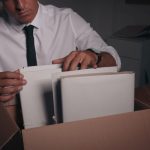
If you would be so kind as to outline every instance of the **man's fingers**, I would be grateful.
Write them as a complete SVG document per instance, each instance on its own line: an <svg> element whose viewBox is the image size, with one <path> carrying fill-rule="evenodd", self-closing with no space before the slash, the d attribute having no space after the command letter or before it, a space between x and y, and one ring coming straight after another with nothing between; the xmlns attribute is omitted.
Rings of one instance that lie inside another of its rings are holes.
<svg viewBox="0 0 150 150"><path fill-rule="evenodd" d="M81 64L81 68L79 69L87 69L89 65L89 62L85 59Z"/></svg>
<svg viewBox="0 0 150 150"><path fill-rule="evenodd" d="M5 102L6 102L14 98L16 94L17 93L23 88L21 87L27 83L27 82L24 78L23 80L24 76L21 74L20 74L19 70L17 70L13 72L5 71L7 72L0 72L0 101Z"/></svg>
<svg viewBox="0 0 150 150"><path fill-rule="evenodd" d="M95 60L93 59L90 64L90 68L91 67L96 69L98 67Z"/></svg>
<svg viewBox="0 0 150 150"><path fill-rule="evenodd" d="M77 70L77 67L80 66L78 65L82 63L83 59L84 58L79 57L75 57L72 61L69 68L70 71Z"/></svg>
<svg viewBox="0 0 150 150"><path fill-rule="evenodd" d="M63 64L63 63L65 59L65 57L63 58L56 59L52 61L52 64Z"/></svg>
<svg viewBox="0 0 150 150"><path fill-rule="evenodd" d="M12 94L10 95L0 95L0 102L4 102L4 103L9 101L13 99L14 99L16 94Z"/></svg>
<svg viewBox="0 0 150 150"><path fill-rule="evenodd" d="M63 71L67 71L68 70L71 63L71 62L75 56L76 54L76 52L74 51L70 53L70 54L63 58L56 59L52 61L52 64L63 64Z"/></svg>
<svg viewBox="0 0 150 150"><path fill-rule="evenodd" d="M90 67L95 68L97 68L95 57L95 56L92 55L94 54L90 55L89 52L81 52L80 54L79 52L79 57L81 61L80 60L81 68L79 69L86 69Z"/></svg>
<svg viewBox="0 0 150 150"><path fill-rule="evenodd" d="M78 52L74 51L72 52L68 55L64 61L63 66L63 71L67 71L70 70L70 66L74 58L76 57L77 53Z"/></svg>
<svg viewBox="0 0 150 150"><path fill-rule="evenodd" d="M79 65L80 63L81 67L80 69L85 69L89 67L97 68L96 62L97 58L96 54L88 50L86 51L74 51L70 53L70 54L63 58L53 60L52 63L55 64L63 64L63 71L73 70L77 70L79 68L77 68Z"/></svg>
<svg viewBox="0 0 150 150"><path fill-rule="evenodd" d="M0 93L1 95L6 94L15 94L19 92L22 88L22 86L10 86L8 87L0 87Z"/></svg>
<svg viewBox="0 0 150 150"><path fill-rule="evenodd" d="M26 80L22 79L23 80L9 79L0 79L0 87L5 87L14 86L18 86L25 85L27 83Z"/></svg>
<svg viewBox="0 0 150 150"><path fill-rule="evenodd" d="M11 72L7 71L9 72L1 72L0 74L0 78L3 79L22 79L23 77L23 75L18 72Z"/></svg>
<svg viewBox="0 0 150 150"><path fill-rule="evenodd" d="M96 61L95 53L94 55L92 52L86 51L76 51L72 52L70 55L69 54L66 58L64 62L64 71L71 70L77 70L78 65L80 64L81 66L80 70L81 69L85 69L89 67L97 68Z"/></svg>
<svg viewBox="0 0 150 150"><path fill-rule="evenodd" d="M20 70L18 69L15 71L13 72L20 73Z"/></svg>
<svg viewBox="0 0 150 150"><path fill-rule="evenodd" d="M94 65L93 63L93 68L96 69L98 67L96 63Z"/></svg>

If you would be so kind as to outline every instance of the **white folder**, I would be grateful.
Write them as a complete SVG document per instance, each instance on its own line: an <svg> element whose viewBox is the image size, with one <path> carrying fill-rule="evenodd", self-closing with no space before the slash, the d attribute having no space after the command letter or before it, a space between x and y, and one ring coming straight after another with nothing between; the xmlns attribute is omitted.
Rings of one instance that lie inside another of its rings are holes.
<svg viewBox="0 0 150 150"><path fill-rule="evenodd" d="M134 89L134 74L130 72L124 73L117 73L117 67L106 67L94 69L88 69L72 71L62 72L60 66L61 65L50 65L46 66L42 66L28 67L21 69L21 71L27 81L27 85L25 85L20 93L21 104L24 124L24 128L32 128L41 126L49 124L53 124L54 119L57 122L55 123L72 121L94 117L124 112L133 111ZM120 97L119 93L120 89L125 90L122 94L123 97ZM97 96L95 94L106 94L106 97ZM95 92L92 96L89 91ZM91 90L95 88L96 89L102 89L100 90ZM111 97L112 101L107 100ZM115 87L115 82L118 86ZM86 90L82 87L87 87ZM87 95L88 98L83 97ZM81 105L84 103L86 105ZM124 86L124 82L126 83ZM128 85L128 89L126 89ZM81 91L81 95L79 94ZM97 98L101 97L101 99ZM123 96L126 95L126 97Z"/></svg>
<svg viewBox="0 0 150 150"><path fill-rule="evenodd" d="M96 117L109 115L121 113L134 111L134 73L130 72L122 72L118 73L111 73L99 74L85 75L77 76L63 77L61 80L61 96L62 104L63 122L67 122L79 120Z"/></svg>
<svg viewBox="0 0 150 150"><path fill-rule="evenodd" d="M22 110L24 125L25 128L30 128L37 127L49 124L51 124L54 120L57 124L60 117L61 109L59 102L61 102L60 91L60 78L64 76L76 75L87 74L100 73L113 72L117 72L117 67L106 67L94 69L89 69L79 70L73 71L61 72L60 65L48 65L46 66L41 66L27 67L20 70L24 75L24 77L27 81L27 85L24 86L22 91L20 93L20 97ZM57 113L60 112L59 114Z"/></svg>
<svg viewBox="0 0 150 150"><path fill-rule="evenodd" d="M58 123L62 122L62 105L61 94L60 83L60 79L64 77L77 76L77 75L81 76L82 74L82 76L87 75L106 73L116 73L117 71L117 67L115 66L111 67L103 67L94 69L94 68L80 70L70 71L63 72L59 72L52 74L52 85L53 97L54 105L55 119L56 123ZM72 85L70 85L70 88L72 88Z"/></svg>
<svg viewBox="0 0 150 150"><path fill-rule="evenodd" d="M41 66L27 67L20 70L24 77L27 81L27 84L22 88L24 89L20 92L20 96L22 111L24 124L24 128L30 128L37 127L52 123L53 108L52 87L51 81L52 75L55 72L61 72L60 65L48 65L44 66Z"/></svg>

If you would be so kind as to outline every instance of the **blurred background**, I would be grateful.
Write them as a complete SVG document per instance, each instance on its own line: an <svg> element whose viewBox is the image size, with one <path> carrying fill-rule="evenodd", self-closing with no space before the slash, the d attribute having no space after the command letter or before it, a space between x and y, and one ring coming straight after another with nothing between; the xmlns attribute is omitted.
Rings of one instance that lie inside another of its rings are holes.
<svg viewBox="0 0 150 150"><path fill-rule="evenodd" d="M40 0L41 3L46 4L51 4L55 5L59 7L70 7L83 17L89 22L90 22L92 26L98 33L102 35L104 39L108 38L112 33L118 30L127 25L146 24L150 24L150 5L146 4L150 2L147 2L145 5L145 0L140 0L143 4L139 4L139 0L45 0ZM128 3L131 1L133 3L132 1L136 1L135 2L134 4Z"/></svg>

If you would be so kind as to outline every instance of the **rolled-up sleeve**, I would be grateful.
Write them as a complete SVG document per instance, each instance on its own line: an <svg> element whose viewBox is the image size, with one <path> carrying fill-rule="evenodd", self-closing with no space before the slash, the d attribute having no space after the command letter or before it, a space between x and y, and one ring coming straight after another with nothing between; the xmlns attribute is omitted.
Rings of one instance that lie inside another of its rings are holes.
<svg viewBox="0 0 150 150"><path fill-rule="evenodd" d="M121 63L120 58L116 50L111 46L107 45L99 34L95 31L93 29L90 25L89 23L88 23L80 16L75 12L71 10L70 17L70 23L72 27L72 28L76 41L75 40L77 48L81 50L92 49L96 52L99 53L103 52L107 52L113 56L116 61L118 68L119 71L121 67Z"/></svg>

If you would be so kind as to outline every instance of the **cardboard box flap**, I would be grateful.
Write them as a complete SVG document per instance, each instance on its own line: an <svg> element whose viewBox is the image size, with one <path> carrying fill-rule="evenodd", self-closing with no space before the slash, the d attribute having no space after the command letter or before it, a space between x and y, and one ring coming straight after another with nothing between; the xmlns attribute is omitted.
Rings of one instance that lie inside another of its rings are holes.
<svg viewBox="0 0 150 150"><path fill-rule="evenodd" d="M150 85L146 85L146 86L136 88L135 91L135 102L136 102L146 107L146 108L150 108Z"/></svg>
<svg viewBox="0 0 150 150"><path fill-rule="evenodd" d="M104 117L79 121L68 123L61 124L42 127L38 128L23 130L24 149L27 150L33 149L38 150L44 149L45 150L50 150L48 149L57 150L101 150L99 149L106 150L150 150L150 110L143 110L145 111L140 111Z"/></svg>
<svg viewBox="0 0 150 150"><path fill-rule="evenodd" d="M8 113L2 105L0 102L0 149L15 135L18 131L19 129L16 124L11 118Z"/></svg>

